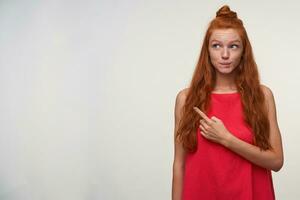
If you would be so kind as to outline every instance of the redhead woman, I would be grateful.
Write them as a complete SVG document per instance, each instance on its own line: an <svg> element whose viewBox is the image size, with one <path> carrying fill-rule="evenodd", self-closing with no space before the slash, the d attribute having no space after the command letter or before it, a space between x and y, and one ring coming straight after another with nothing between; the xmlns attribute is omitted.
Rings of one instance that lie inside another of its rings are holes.
<svg viewBox="0 0 300 200"><path fill-rule="evenodd" d="M275 195L272 178L272 171L277 172L282 168L284 160L281 136L277 121L274 96L270 88L260 83L258 71L254 58L250 42L242 21L228 6L224 6L217 11L216 17L210 23L205 36L199 58L189 87L182 90L177 94L175 108L174 148L175 147L173 168L172 195L172 200L275 200Z"/></svg>

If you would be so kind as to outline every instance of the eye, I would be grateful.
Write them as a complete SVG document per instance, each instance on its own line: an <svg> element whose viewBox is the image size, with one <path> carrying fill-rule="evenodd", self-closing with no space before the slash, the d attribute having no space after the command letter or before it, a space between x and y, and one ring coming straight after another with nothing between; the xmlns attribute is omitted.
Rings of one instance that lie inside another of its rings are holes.
<svg viewBox="0 0 300 200"><path fill-rule="evenodd" d="M239 48L239 45L235 44L231 44L233 45L230 45L230 48L234 49Z"/></svg>
<svg viewBox="0 0 300 200"><path fill-rule="evenodd" d="M211 47L215 48L219 48L220 46L220 45L216 43L211 45L213 46Z"/></svg>

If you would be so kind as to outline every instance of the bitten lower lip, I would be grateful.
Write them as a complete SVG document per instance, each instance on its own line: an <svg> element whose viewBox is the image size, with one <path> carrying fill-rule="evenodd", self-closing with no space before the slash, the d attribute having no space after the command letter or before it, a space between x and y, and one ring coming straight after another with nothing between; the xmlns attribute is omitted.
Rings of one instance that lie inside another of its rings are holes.
<svg viewBox="0 0 300 200"><path fill-rule="evenodd" d="M228 65L232 63L230 63L219 63L222 65Z"/></svg>

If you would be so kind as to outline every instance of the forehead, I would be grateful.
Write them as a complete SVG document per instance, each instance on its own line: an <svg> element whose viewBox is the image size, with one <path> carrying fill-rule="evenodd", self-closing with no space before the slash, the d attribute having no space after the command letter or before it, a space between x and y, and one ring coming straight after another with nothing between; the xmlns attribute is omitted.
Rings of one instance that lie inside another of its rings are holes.
<svg viewBox="0 0 300 200"><path fill-rule="evenodd" d="M217 29L213 31L211 36L210 37L209 41L216 40L220 41L221 42L229 42L237 40L241 42L241 39L237 31L233 29Z"/></svg>

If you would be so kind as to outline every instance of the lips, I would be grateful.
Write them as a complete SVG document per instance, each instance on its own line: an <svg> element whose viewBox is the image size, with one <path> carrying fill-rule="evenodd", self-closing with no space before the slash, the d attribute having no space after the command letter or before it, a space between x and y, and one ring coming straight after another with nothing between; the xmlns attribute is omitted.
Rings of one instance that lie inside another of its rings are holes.
<svg viewBox="0 0 300 200"><path fill-rule="evenodd" d="M230 65L232 63L219 63L222 65Z"/></svg>

